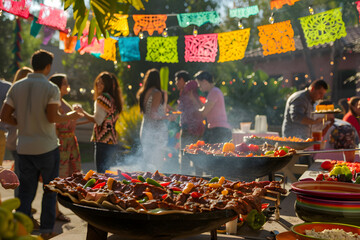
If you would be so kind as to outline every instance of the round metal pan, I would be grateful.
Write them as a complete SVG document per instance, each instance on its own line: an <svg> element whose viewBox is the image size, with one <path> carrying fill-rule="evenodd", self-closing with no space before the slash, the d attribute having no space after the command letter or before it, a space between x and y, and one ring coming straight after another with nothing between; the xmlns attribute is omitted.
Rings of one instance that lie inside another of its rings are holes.
<svg viewBox="0 0 360 240"><path fill-rule="evenodd" d="M104 231L120 235L125 239L169 239L190 236L213 230L237 216L236 212L232 210L220 210L216 211L190 214L183 214L179 213L160 215L156 215L132 212L124 212L102 208L82 205L74 203L68 198L59 194L58 195L58 200L63 206L71 210L82 219L92 225Z"/></svg>
<svg viewBox="0 0 360 240"><path fill-rule="evenodd" d="M292 148L296 150L302 150L312 146L315 144L319 144L322 142L316 141L306 142L302 142L284 141L280 141L272 140L264 138L258 137L260 138L252 138L244 137L244 142L248 144L252 144L261 145L265 143L265 142L271 145L275 145L276 143L280 146L287 146Z"/></svg>
<svg viewBox="0 0 360 240"><path fill-rule="evenodd" d="M255 180L255 178L266 176L272 174L286 166L291 160L294 154L288 154L284 156L280 157L268 157L264 156L254 157L231 157L211 155L201 154L192 154L184 152L184 156L188 157L194 164L196 168L201 169L207 173L212 176L223 176L234 179L245 180Z"/></svg>

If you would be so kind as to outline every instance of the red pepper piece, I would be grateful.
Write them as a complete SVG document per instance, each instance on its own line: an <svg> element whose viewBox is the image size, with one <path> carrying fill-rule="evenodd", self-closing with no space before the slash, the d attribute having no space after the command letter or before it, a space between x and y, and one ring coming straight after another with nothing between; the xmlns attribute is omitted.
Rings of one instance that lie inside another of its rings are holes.
<svg viewBox="0 0 360 240"><path fill-rule="evenodd" d="M131 182L134 183L141 183L143 182L137 179L131 179Z"/></svg>
<svg viewBox="0 0 360 240"><path fill-rule="evenodd" d="M198 198L202 196L202 194L197 192L192 192L191 194L192 198Z"/></svg>
<svg viewBox="0 0 360 240"><path fill-rule="evenodd" d="M170 189L174 191L182 191L180 188L176 187L171 187Z"/></svg>
<svg viewBox="0 0 360 240"><path fill-rule="evenodd" d="M131 180L133 179L129 176L129 175L125 173L121 173L121 175L125 177L126 179Z"/></svg>
<svg viewBox="0 0 360 240"><path fill-rule="evenodd" d="M160 185L164 187L168 186L171 182L164 182L160 183Z"/></svg>
<svg viewBox="0 0 360 240"><path fill-rule="evenodd" d="M103 187L104 185L105 187L106 182L102 182L97 184L93 187L91 188L93 189L99 189Z"/></svg>
<svg viewBox="0 0 360 240"><path fill-rule="evenodd" d="M165 195L162 195L162 199L165 199L167 196L167 194L163 194Z"/></svg>

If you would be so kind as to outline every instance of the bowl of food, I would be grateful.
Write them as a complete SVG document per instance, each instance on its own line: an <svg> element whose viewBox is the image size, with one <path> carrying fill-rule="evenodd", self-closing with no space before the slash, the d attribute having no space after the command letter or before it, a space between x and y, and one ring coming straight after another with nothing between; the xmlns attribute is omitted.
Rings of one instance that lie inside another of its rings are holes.
<svg viewBox="0 0 360 240"><path fill-rule="evenodd" d="M360 227L352 225L336 223L311 222L313 223L304 223L295 225L291 227L291 231L301 240L333 240L346 239L350 240L354 239L360 239Z"/></svg>

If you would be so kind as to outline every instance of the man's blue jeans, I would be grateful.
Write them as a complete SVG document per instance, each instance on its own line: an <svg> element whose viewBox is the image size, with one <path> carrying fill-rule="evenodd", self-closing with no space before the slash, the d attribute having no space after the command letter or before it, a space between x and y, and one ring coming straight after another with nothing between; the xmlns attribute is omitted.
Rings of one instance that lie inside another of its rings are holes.
<svg viewBox="0 0 360 240"><path fill-rule="evenodd" d="M118 148L118 144L109 144L97 142L95 142L94 145L94 157L95 163L97 170L97 172L101 173L105 173L106 170L110 170L111 165L114 160L116 156L116 152Z"/></svg>
<svg viewBox="0 0 360 240"><path fill-rule="evenodd" d="M35 197L37 189L39 177L41 175L44 185L48 183L58 176L59 170L59 163L60 159L59 148L46 153L38 155L25 155L19 154L19 165L20 179L19 198L21 202L21 205L17 211L19 211L31 216L31 205ZM53 232L53 228L55 223L56 208L56 193L48 190L44 190L42 200L42 204L40 222L40 232L45 233Z"/></svg>

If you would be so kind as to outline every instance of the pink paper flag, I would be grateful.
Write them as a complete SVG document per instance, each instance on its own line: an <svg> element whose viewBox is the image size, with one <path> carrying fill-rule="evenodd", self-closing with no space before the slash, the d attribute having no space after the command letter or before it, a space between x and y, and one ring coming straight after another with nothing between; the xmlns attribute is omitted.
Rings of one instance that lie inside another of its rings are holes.
<svg viewBox="0 0 360 240"><path fill-rule="evenodd" d="M79 49L78 50L81 55L82 55L85 53L99 53L103 54L104 52L104 39L102 39L98 40L95 36L92 40L91 44L88 44L88 37L83 37L83 35L80 39L81 48Z"/></svg>
<svg viewBox="0 0 360 240"><path fill-rule="evenodd" d="M0 0L0 9L17 16L27 19L29 16L29 9L31 5L31 0L22 0L18 1L12 0Z"/></svg>
<svg viewBox="0 0 360 240"><path fill-rule="evenodd" d="M63 31L65 31L66 27L67 20L67 16L66 12L61 9L58 9L44 5L45 4L40 4L41 6L37 23L44 25Z"/></svg>
<svg viewBox="0 0 360 240"><path fill-rule="evenodd" d="M188 62L215 62L215 60L217 53L217 34L201 34L203 35L192 36L194 35L189 35L185 36L185 61Z"/></svg>

